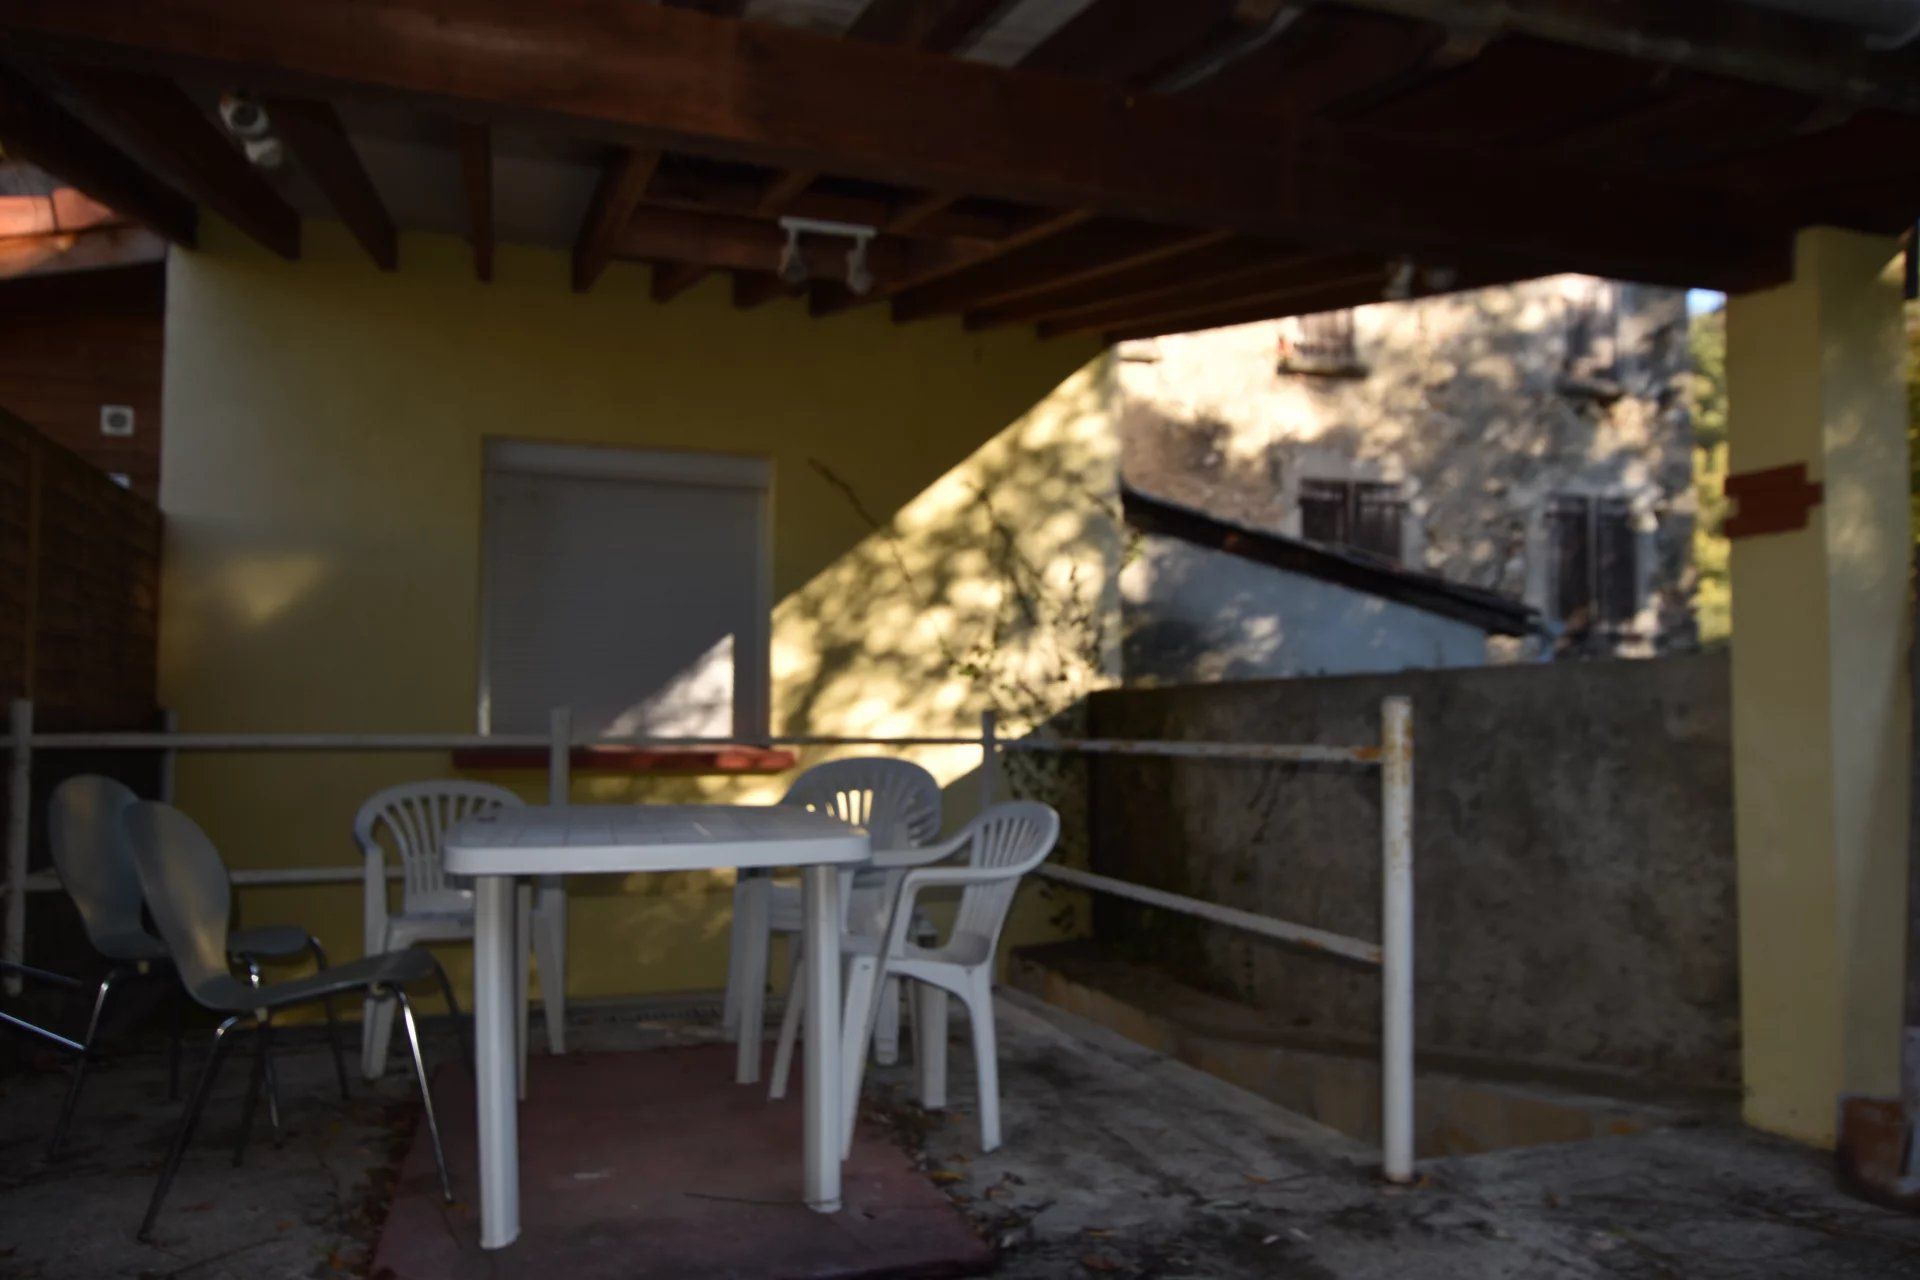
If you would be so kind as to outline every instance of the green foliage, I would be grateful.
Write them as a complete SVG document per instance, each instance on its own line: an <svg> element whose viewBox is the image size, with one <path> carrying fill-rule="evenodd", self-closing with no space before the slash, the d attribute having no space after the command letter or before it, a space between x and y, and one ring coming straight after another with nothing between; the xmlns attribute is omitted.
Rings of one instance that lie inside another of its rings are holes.
<svg viewBox="0 0 1920 1280"><path fill-rule="evenodd" d="M1697 514L1693 537L1694 608L1700 641L1704 648L1725 645L1731 634L1729 543L1721 531L1728 504L1723 492L1728 469L1728 406L1726 386L1726 333L1724 308L1693 317L1688 334L1693 367L1688 386L1688 403L1694 430L1694 482Z"/></svg>
<svg viewBox="0 0 1920 1280"><path fill-rule="evenodd" d="M1693 550L1695 578L1694 606L1702 646L1726 644L1731 632L1728 540L1720 532L1728 504L1723 492L1728 466L1728 416L1725 309L1693 317L1689 336L1693 365L1688 399L1695 433L1694 461L1697 514ZM1907 309L1907 342L1905 376L1908 417L1911 529L1920 544L1920 306L1910 304Z"/></svg>

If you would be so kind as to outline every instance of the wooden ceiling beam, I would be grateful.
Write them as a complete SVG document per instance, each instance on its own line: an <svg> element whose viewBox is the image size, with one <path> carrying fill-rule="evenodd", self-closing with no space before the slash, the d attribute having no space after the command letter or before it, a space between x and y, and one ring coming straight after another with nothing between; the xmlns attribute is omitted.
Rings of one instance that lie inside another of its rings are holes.
<svg viewBox="0 0 1920 1280"><path fill-rule="evenodd" d="M699 263L654 263L650 284L650 297L654 302L663 304L671 301L698 283L710 273L710 269Z"/></svg>
<svg viewBox="0 0 1920 1280"><path fill-rule="evenodd" d="M775 273L742 270L731 272L731 302L736 309L753 309L778 298L799 296L801 290L787 283Z"/></svg>
<svg viewBox="0 0 1920 1280"><path fill-rule="evenodd" d="M336 213L380 269L390 271L397 267L397 229L334 108L326 102L271 96L264 101L272 128L283 140L305 172L326 197Z"/></svg>
<svg viewBox="0 0 1920 1280"><path fill-rule="evenodd" d="M873 0L855 19L846 33L849 39L938 52L948 52L1006 4L1006 0L882 0ZM818 169L806 168L777 173L763 191L756 211L772 216L798 212L791 207L822 174ZM877 220L866 225L882 226Z"/></svg>
<svg viewBox="0 0 1920 1280"><path fill-rule="evenodd" d="M495 240L493 182L493 153L491 127L483 123L464 121L457 126L457 144L467 228L476 278L484 283L493 280Z"/></svg>
<svg viewBox="0 0 1920 1280"><path fill-rule="evenodd" d="M62 68L61 77L147 160L158 165L194 200L211 208L269 251L290 260L300 257L300 217L191 98L172 82L147 74L106 67L75 65Z"/></svg>
<svg viewBox="0 0 1920 1280"><path fill-rule="evenodd" d="M1787 228L1749 229L1726 202L1677 187L1598 175L1531 152L1525 159L1465 145L1424 145L1416 160L1355 133L1221 114L1178 99L650 5L571 0L505 8L492 0L337 0L325 5L262 6L242 0L172 0L162 11L141 0L0 0L0 28L13 48L57 47L76 55L174 63L255 83L320 80L439 103L454 110L606 139L938 190L968 191L1013 202L1391 252L1486 247L1531 258L1540 267L1726 287L1753 278L1749 258L1778 256Z"/></svg>
<svg viewBox="0 0 1920 1280"><path fill-rule="evenodd" d="M927 264L914 274L895 277L892 281L882 281L866 294L856 295L847 290L831 286L813 290L809 302L810 313L817 317L830 315L871 302L887 300L908 289L929 285L957 272L980 265L1083 226L1093 217L1089 210L1074 209L1037 215L1023 228L986 249L956 254L944 263Z"/></svg>
<svg viewBox="0 0 1920 1280"><path fill-rule="evenodd" d="M1920 63L1910 51L1874 52L1864 48L1858 31L1722 0L1525 0L1337 0L1341 6L1463 31L1518 35L1792 91L1826 100L1920 115Z"/></svg>
<svg viewBox="0 0 1920 1280"><path fill-rule="evenodd" d="M1163 320L1178 321L1187 316L1203 316L1228 306L1270 300L1276 302L1332 286L1372 289L1371 301L1380 301L1387 287L1390 267L1386 262L1371 254L1302 252L1264 268L1240 272L1231 282L1201 281L1086 308L1040 323L1039 330L1043 338L1078 332L1106 332ZM1195 323L1192 328L1209 327Z"/></svg>
<svg viewBox="0 0 1920 1280"><path fill-rule="evenodd" d="M1201 286L1225 293L1244 275L1298 259L1305 251L1298 245L1233 239L1158 259L1088 281L1049 288L1021 299L968 308L965 317L966 328L982 329L1004 324L1050 320L1125 301L1144 302Z"/></svg>
<svg viewBox="0 0 1920 1280"><path fill-rule="evenodd" d="M197 211L194 204L161 181L31 83L5 67L0 67L0 143L11 157L27 160L125 217L139 221L173 244L192 249L197 242Z"/></svg>
<svg viewBox="0 0 1920 1280"><path fill-rule="evenodd" d="M1102 337L1111 343L1327 311L1379 302L1380 276L1360 270L1352 274L1336 274L1321 281L1259 295L1222 297L1207 308L1133 319L1106 330ZM1507 283L1527 277L1504 266L1485 266L1456 272L1442 288L1429 285L1415 288L1406 296L1416 298Z"/></svg>
<svg viewBox="0 0 1920 1280"><path fill-rule="evenodd" d="M713 269L777 273L786 238L778 226L760 219L697 214L645 207L635 210L616 242L615 256L646 261L683 263ZM890 280L909 277L961 259L956 252L939 245L879 236L869 245L869 267L876 279L876 291ZM824 242L809 238L802 241L802 258L812 279L837 280L844 278L847 245L845 241Z"/></svg>
<svg viewBox="0 0 1920 1280"><path fill-rule="evenodd" d="M892 302L892 318L899 323L997 303L1013 302L1061 286L1106 279L1132 267L1152 263L1225 240L1231 233L1216 231L1201 232L1120 222L1087 224L1070 235L1057 236L900 293Z"/></svg>
<svg viewBox="0 0 1920 1280"><path fill-rule="evenodd" d="M960 48L1009 5L1009 0L870 0L845 32L848 38L895 46L945 51Z"/></svg>
<svg viewBox="0 0 1920 1280"><path fill-rule="evenodd" d="M1144 88L1190 60L1198 50L1227 41L1269 22L1280 5L1249 0L1094 0L1032 49L1020 62L1020 68Z"/></svg>
<svg viewBox="0 0 1920 1280"><path fill-rule="evenodd" d="M583 292L591 287L613 256L622 230L643 198L661 160L658 150L622 148L606 163L588 206L572 253L571 278L573 290Z"/></svg>
<svg viewBox="0 0 1920 1280"><path fill-rule="evenodd" d="M785 211L793 215L879 226L890 233L939 240L979 242L982 246L1006 236L1013 228L1003 217L970 213L952 208L953 196L943 196L918 219L905 220L899 211L915 207L867 195L853 195L816 187L793 199ZM677 209L765 217L761 209L767 186L749 181L683 172L663 165L647 191L646 204Z"/></svg>

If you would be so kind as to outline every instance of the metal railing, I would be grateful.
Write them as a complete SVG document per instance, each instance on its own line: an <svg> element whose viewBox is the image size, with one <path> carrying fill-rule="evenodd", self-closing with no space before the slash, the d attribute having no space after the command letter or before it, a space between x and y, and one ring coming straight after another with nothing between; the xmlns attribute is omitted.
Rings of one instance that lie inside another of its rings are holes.
<svg viewBox="0 0 1920 1280"><path fill-rule="evenodd" d="M980 797L984 806L998 795L1004 753L1041 753L1352 766L1381 771L1381 938L1365 940L1063 866L1044 864L1035 874L1069 887L1118 897L1380 969L1383 987L1381 1056L1383 1173L1390 1181L1407 1182L1413 1177L1413 872L1412 833L1413 738L1410 700L1396 696L1382 701L1380 743L1352 746L1000 736L996 714L985 712L979 736L772 736L753 740L755 745L806 747L967 746L981 750ZM5 936L0 951L7 992L17 995L20 980L12 973L25 959L26 894L59 888L53 875L28 873L32 761L37 751L155 750L164 752L162 798L171 799L172 756L179 752L444 752L458 750L546 750L549 802L566 803L571 787L572 747L690 747L739 745L740 737L579 737L572 733L570 710L555 708L546 734L343 733L35 732L31 701L15 700L10 706L8 808L5 854ZM363 865L235 870L232 879L240 886L363 882Z"/></svg>

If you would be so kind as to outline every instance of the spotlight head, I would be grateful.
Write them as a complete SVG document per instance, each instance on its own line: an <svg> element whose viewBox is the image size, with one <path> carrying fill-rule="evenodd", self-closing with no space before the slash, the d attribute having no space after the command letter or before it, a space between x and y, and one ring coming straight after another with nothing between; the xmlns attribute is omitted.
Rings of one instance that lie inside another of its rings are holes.
<svg viewBox="0 0 1920 1280"><path fill-rule="evenodd" d="M854 294L864 296L873 288L874 280L868 262L868 238L863 236L856 239L848 254L846 281L847 286Z"/></svg>
<svg viewBox="0 0 1920 1280"><path fill-rule="evenodd" d="M790 286L798 286L807 280L807 267L799 247L799 232L797 228L788 227L778 266L778 273L781 279Z"/></svg>

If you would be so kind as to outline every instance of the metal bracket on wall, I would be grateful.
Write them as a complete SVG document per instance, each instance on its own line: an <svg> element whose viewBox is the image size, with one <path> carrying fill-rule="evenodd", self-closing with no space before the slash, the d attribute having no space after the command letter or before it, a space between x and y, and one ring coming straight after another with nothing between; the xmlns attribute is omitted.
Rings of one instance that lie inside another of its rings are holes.
<svg viewBox="0 0 1920 1280"><path fill-rule="evenodd" d="M1737 510L1724 521L1723 532L1728 539L1735 539L1798 530L1806 527L1811 509L1823 500L1823 484L1808 481L1806 464L1796 464L1731 475L1724 482L1724 494L1737 504Z"/></svg>

